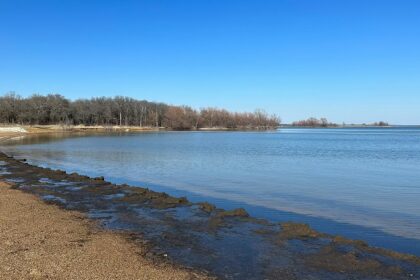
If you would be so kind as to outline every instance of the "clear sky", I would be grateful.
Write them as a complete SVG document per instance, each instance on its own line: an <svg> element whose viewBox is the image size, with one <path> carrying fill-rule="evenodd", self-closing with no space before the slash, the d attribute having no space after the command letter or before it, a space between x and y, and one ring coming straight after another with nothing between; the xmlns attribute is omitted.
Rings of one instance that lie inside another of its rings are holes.
<svg viewBox="0 0 420 280"><path fill-rule="evenodd" d="M420 124L420 1L416 0L253 0L152 0L146 1L66 0L0 0L0 95L12 90L25 97L33 93L59 93L71 99L99 96L121 95L173 104L186 104L194 107L215 106L239 111L263 108L269 112L278 114L287 122L312 116L325 117L336 122L358 123L384 120L396 124Z"/></svg>

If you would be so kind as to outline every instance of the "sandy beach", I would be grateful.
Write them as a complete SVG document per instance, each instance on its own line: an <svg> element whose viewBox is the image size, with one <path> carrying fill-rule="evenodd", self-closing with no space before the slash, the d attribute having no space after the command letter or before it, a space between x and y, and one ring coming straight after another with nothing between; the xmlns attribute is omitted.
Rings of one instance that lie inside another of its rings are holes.
<svg viewBox="0 0 420 280"><path fill-rule="evenodd" d="M168 264L154 262L144 257L148 250L146 246L128 241L124 236L117 233L102 231L82 214L74 211L66 211L54 205L48 205L35 196L11 188L11 184L0 180L0 242L2 250L0 250L0 271L1 279L204 279L207 278L191 271L178 268Z"/></svg>

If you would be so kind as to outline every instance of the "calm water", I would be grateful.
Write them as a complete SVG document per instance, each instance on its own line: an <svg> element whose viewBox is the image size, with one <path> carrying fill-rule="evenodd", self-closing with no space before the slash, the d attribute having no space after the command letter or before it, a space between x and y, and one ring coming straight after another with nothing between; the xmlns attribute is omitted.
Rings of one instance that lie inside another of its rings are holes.
<svg viewBox="0 0 420 280"><path fill-rule="evenodd" d="M31 163L94 176L104 175L106 179L118 183L122 182L149 187L176 195L186 195L192 200L209 200L224 208L245 207L254 215L274 220L295 220L307 222L321 231L367 240L371 244L420 255L420 128L376 128L372 129L284 129L274 132L172 132L74 137L35 138L18 141L18 145L6 146L2 148L10 153L26 157Z"/></svg>

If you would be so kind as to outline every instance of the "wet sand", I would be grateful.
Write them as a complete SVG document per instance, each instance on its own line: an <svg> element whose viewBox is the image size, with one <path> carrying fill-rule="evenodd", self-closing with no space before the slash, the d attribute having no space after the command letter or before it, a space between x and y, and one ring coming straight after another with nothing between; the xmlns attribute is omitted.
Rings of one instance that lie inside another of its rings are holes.
<svg viewBox="0 0 420 280"><path fill-rule="evenodd" d="M147 246L142 246L138 242L134 243L129 241L121 234L101 230L81 213L74 211L66 211L54 205L47 204L35 196L18 190L12 189L10 184L0 180L0 279L7 279L206 279L203 275L167 264L155 262L145 257L148 251Z"/></svg>

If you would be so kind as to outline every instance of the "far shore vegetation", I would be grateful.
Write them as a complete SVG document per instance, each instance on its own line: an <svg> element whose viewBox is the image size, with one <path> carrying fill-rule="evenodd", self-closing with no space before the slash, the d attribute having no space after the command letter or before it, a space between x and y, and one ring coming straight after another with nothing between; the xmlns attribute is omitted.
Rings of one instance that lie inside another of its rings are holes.
<svg viewBox="0 0 420 280"><path fill-rule="evenodd" d="M303 120L297 121L292 123L292 126L303 127L336 127L339 125L334 123L329 122L326 118L319 118L321 119L313 118L314 117Z"/></svg>
<svg viewBox="0 0 420 280"><path fill-rule="evenodd" d="M128 126L164 128L176 130L221 129L274 129L280 127L280 118L275 115L270 115L261 109L253 112L233 112L223 109L209 107L197 110L187 106L175 106L162 103L135 99L128 97L119 96L111 98L107 97L80 99L73 101L57 94L40 95L36 94L25 99L14 93L8 93L0 97L0 123L18 125L58 125L70 126L74 125L95 126Z"/></svg>
<svg viewBox="0 0 420 280"><path fill-rule="evenodd" d="M256 110L252 112L231 112L225 109L211 107L196 109L189 106L177 106L120 96L112 97L102 97L86 99L70 100L59 94L53 94L43 95L35 94L29 97L24 98L12 92L0 96L0 125L40 126L40 128L53 130L67 128L86 129L90 128L103 129L119 127L137 130L162 129L175 130L261 130L276 129L280 127L282 122L277 115L270 115L263 110ZM338 127L370 127L374 126L381 127L391 126L386 122L382 121L366 124L338 124L330 121L326 118L316 118L313 117L282 125L286 127L331 128Z"/></svg>
<svg viewBox="0 0 420 280"><path fill-rule="evenodd" d="M295 127L309 127L316 128L314 127L326 128L331 127L329 128L340 127L350 127L355 126L360 127L366 126L373 127L377 126L378 127L383 127L390 126L387 122L381 121L368 124L364 123L360 125L350 124L344 124L346 123L340 124L342 125L336 123L330 122L325 118L321 118L319 119L312 117L305 120L296 121L291 124L290 126Z"/></svg>

